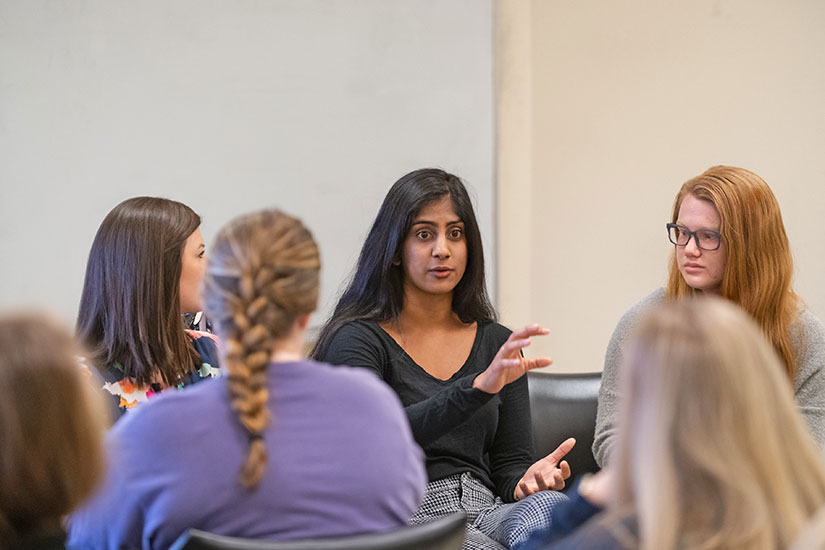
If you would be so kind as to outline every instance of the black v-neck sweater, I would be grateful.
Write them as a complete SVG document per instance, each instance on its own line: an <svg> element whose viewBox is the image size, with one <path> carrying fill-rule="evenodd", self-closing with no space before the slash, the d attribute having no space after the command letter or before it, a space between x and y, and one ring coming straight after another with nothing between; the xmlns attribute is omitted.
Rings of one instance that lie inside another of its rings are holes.
<svg viewBox="0 0 825 550"><path fill-rule="evenodd" d="M497 394L489 394L472 387L475 377L485 370L511 332L501 324L479 322L471 351L464 365L448 380L437 379L422 369L375 321L356 321L343 327L336 332L322 361L333 364L367 368L373 371L395 390L405 408L415 439L425 452L428 476L431 482L458 473L470 472L491 489L506 502L512 502L517 483L534 460L534 450L526 375L506 386Z"/></svg>

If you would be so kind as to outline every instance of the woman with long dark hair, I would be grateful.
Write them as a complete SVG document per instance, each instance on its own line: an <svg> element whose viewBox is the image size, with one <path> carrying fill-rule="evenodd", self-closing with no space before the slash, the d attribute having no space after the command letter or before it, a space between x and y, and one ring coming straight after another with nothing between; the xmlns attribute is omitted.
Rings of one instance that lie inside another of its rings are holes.
<svg viewBox="0 0 825 550"><path fill-rule="evenodd" d="M135 197L118 204L104 219L96 235L89 255L76 326L77 335L90 353L87 360L103 378L99 383L121 413L145 401L154 394L169 388L179 388L218 374L216 342L212 334L184 329L182 314L201 310L200 288L205 262L205 249L200 230L200 217L189 207L179 202L156 197Z"/></svg>
<svg viewBox="0 0 825 550"><path fill-rule="evenodd" d="M516 544L550 515L546 512L564 496L554 490L562 488L571 470L562 458L575 443L568 439L553 453L535 463L526 374L529 369L550 365L549 358L527 359L520 353L532 337L548 333L536 324L511 332L498 323L486 291L482 243L471 201L460 178L438 169L423 169L406 174L390 188L363 246L355 274L321 333L312 356L330 363L364 367L375 372L396 391L404 405L416 440L427 456L428 494L412 523L418 523L462 509L469 514L467 548L499 548Z"/></svg>

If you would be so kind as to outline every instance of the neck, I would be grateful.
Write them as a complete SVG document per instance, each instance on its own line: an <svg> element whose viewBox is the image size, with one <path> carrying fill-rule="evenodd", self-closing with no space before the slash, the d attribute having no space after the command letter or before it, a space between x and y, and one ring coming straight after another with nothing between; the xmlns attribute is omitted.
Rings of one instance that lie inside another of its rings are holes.
<svg viewBox="0 0 825 550"><path fill-rule="evenodd" d="M273 350L269 361L275 363L282 362L294 362L303 359L303 349L305 333L305 327L301 327L296 323L293 327L292 331L286 336L276 341L273 346Z"/></svg>
<svg viewBox="0 0 825 550"><path fill-rule="evenodd" d="M419 292L412 292L406 288L404 305L398 322L407 327L418 326L432 326L454 324L457 318L452 308L452 293L444 294L427 294Z"/></svg>

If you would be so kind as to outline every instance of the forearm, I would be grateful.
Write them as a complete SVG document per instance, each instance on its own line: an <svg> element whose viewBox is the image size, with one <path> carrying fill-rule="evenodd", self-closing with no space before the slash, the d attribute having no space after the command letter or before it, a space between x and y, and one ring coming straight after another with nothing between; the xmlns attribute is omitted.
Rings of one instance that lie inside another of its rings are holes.
<svg viewBox="0 0 825 550"><path fill-rule="evenodd" d="M432 396L419 402L406 406L405 410L416 442L423 447L448 433L464 422L490 400L494 396L473 388L472 383L475 376L471 375L459 380L443 390Z"/></svg>

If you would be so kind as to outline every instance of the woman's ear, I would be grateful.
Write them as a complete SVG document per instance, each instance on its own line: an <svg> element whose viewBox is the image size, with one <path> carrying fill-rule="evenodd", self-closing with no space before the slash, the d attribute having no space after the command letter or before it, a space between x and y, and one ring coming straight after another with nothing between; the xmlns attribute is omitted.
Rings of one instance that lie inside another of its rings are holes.
<svg viewBox="0 0 825 550"><path fill-rule="evenodd" d="M295 323L298 328L302 330L306 330L310 319L310 314L303 314L296 317Z"/></svg>
<svg viewBox="0 0 825 550"><path fill-rule="evenodd" d="M401 265L401 260L397 258L395 259L393 259L392 264L393 266L397 266L396 267Z"/></svg>

